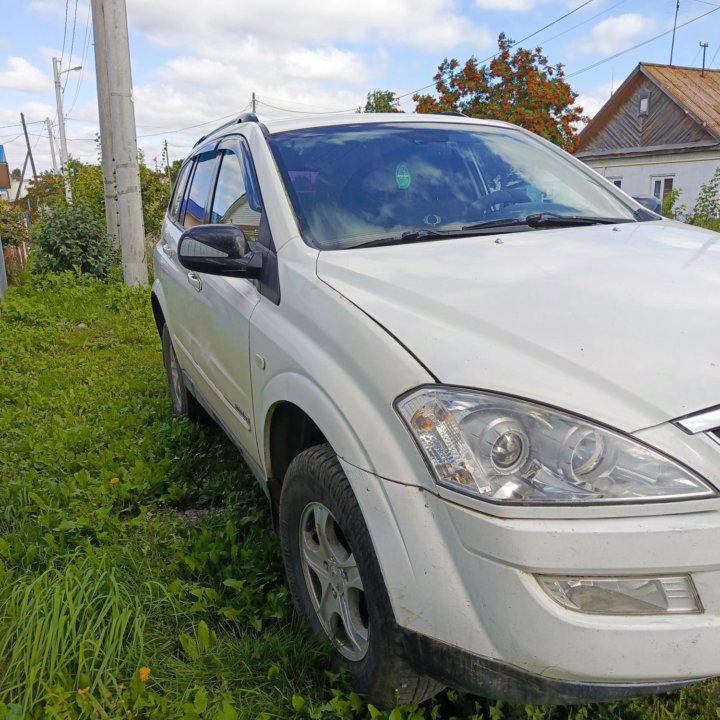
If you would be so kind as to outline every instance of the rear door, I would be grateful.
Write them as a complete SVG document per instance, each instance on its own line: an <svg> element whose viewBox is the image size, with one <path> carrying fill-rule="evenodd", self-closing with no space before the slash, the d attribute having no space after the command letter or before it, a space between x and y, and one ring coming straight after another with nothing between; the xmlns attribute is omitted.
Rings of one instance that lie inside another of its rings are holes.
<svg viewBox="0 0 720 720"><path fill-rule="evenodd" d="M160 255L162 266L160 275L166 302L166 318L178 359L183 368L195 380L194 359L198 354L197 324L191 320L199 288L202 282L196 273L187 270L181 266L177 258L177 247L180 236L187 229L203 223L208 211L211 190L217 166L218 154L214 147L198 154L181 168L172 202L162 230L161 249Z"/></svg>

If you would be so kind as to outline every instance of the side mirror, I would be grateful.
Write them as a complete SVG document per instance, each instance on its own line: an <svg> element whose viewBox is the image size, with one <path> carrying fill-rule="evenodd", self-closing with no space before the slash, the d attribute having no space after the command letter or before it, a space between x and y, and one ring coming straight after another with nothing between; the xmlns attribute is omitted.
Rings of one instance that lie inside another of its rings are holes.
<svg viewBox="0 0 720 720"><path fill-rule="evenodd" d="M659 199L653 196L633 196L634 200L647 209L660 215L661 207L661 203Z"/></svg>
<svg viewBox="0 0 720 720"><path fill-rule="evenodd" d="M242 229L236 225L215 225L199 225L187 230L181 235L178 245L178 259L181 265L189 270L222 276L252 278L259 277L262 269L262 254L251 250Z"/></svg>

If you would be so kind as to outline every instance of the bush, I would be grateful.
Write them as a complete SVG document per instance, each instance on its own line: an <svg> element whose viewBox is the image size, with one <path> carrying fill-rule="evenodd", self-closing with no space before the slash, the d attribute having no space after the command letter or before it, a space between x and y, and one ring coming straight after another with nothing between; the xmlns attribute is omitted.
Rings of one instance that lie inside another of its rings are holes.
<svg viewBox="0 0 720 720"><path fill-rule="evenodd" d="M678 203L682 190L674 189L663 198L661 214L666 217L700 227L720 232L720 168L717 168L712 178L706 183L701 186L696 202L692 210L688 211L685 205Z"/></svg>
<svg viewBox="0 0 720 720"><path fill-rule="evenodd" d="M691 224L699 226L716 231L720 231L720 168L718 168L711 179L707 183L702 186L691 216L689 220Z"/></svg>
<svg viewBox="0 0 720 720"><path fill-rule="evenodd" d="M56 207L49 210L39 225L34 228L33 240L37 250L37 259L32 271L37 273L52 272L60 272L77 268L81 273L102 279L107 278L111 267L119 262L118 252L112 245L111 239L106 230L104 221L98 218L91 208L84 204L79 204L68 207Z"/></svg>
<svg viewBox="0 0 720 720"><path fill-rule="evenodd" d="M22 210L17 206L0 199L0 238L4 247L18 246L27 241L28 237L27 227Z"/></svg>
<svg viewBox="0 0 720 720"><path fill-rule="evenodd" d="M681 190L677 188L666 194L663 198L660 212L663 216L673 220L683 221L687 212L685 206L679 203L679 199L682 192Z"/></svg>

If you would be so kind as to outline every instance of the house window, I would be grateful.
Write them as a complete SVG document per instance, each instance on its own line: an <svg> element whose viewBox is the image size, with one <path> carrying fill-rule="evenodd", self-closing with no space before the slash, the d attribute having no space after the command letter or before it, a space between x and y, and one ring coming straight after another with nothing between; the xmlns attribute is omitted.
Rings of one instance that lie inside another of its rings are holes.
<svg viewBox="0 0 720 720"><path fill-rule="evenodd" d="M668 194L673 191L673 177L658 177L652 179L652 195L662 202Z"/></svg>
<svg viewBox="0 0 720 720"><path fill-rule="evenodd" d="M639 116L647 116L649 112L649 107L650 97L646 96L639 99Z"/></svg>
<svg viewBox="0 0 720 720"><path fill-rule="evenodd" d="M612 184L616 187L620 189L622 188L622 178L608 178Z"/></svg>

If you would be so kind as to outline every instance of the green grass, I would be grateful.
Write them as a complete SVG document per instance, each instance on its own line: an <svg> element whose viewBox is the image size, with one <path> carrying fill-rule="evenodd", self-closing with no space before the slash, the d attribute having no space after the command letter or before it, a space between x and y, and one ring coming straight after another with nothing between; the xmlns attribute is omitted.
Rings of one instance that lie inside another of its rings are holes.
<svg viewBox="0 0 720 720"><path fill-rule="evenodd" d="M706 683L671 696L576 708L513 706L449 691L423 706L380 713L350 691L343 677L332 674L328 650L309 639L293 614L264 497L232 446L218 429L171 417L159 344L146 293L67 274L23 279L0 308L0 720L99 718L195 719L382 718L391 720L450 719L667 720L718 718L718 684Z"/></svg>

